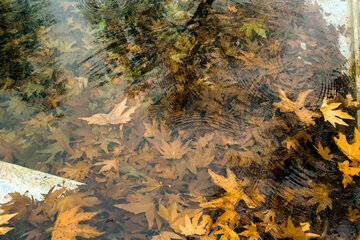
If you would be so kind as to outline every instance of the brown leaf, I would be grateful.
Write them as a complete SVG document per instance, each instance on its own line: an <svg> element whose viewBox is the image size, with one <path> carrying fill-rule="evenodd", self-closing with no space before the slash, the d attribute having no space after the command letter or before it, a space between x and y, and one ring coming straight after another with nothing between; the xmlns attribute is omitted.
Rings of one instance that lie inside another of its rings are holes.
<svg viewBox="0 0 360 240"><path fill-rule="evenodd" d="M307 125L310 125L315 123L313 119L319 116L319 114L311 111L305 108L305 100L308 94L309 94L314 90L308 90L300 93L296 101L294 102L287 98L286 94L283 90L279 89L279 97L281 98L281 102L277 102L273 104L275 107L279 108L281 112L293 112L297 115L299 119Z"/></svg>
<svg viewBox="0 0 360 240"><path fill-rule="evenodd" d="M148 224L149 229L151 229L154 223L154 220L156 216L156 213L155 204L152 199L149 195L145 195L138 193L134 194L127 197L127 201L131 203L123 204L115 204L114 206L136 214L145 213L145 214Z"/></svg>

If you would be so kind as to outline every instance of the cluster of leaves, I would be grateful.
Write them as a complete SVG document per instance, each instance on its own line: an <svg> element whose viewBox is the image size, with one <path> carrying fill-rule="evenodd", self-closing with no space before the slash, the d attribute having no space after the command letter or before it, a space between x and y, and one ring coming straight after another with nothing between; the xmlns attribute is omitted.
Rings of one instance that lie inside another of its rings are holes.
<svg viewBox="0 0 360 240"><path fill-rule="evenodd" d="M66 89L61 96L59 91L47 100L53 111L40 111L38 106L29 104L15 91L2 89L0 99L0 158L4 160L86 183L74 191L52 188L40 202L18 193L11 193L12 200L1 206L0 224L12 223L16 230L11 231L10 226L0 227L1 233L10 239L73 239L77 237L107 239L181 239L193 237L203 239L291 239L300 240L321 237L327 239L353 238L356 234L355 228L359 215L359 204L353 200L353 189L357 186L360 169L360 134L355 128L353 140L345 138L352 133L353 113L360 105L349 96L349 79L341 73L344 58L336 47L341 30L326 24L321 15L319 6L301 1L245 1L241 4L235 1L151 1L105 1L100 1L60 2L56 12L58 21L53 26L43 26L36 32L40 48L28 55L35 70L30 75L37 79L38 75L51 73L51 79ZM55 70L43 69L50 58ZM40 79L34 89L48 86ZM342 231L346 225L350 233ZM347 216L338 213L348 211ZM8 41L12 35L6 35Z"/></svg>

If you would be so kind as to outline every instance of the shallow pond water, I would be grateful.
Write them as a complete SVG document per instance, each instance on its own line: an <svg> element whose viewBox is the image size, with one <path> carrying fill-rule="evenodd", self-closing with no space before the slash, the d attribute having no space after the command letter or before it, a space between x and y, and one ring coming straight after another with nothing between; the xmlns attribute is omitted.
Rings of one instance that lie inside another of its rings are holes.
<svg viewBox="0 0 360 240"><path fill-rule="evenodd" d="M301 0L253 0L80 0L76 1L38 0L2 0L0 4L0 160L86 183L75 190L51 189L40 202L18 193L11 194L13 200L1 206L5 214L16 214L4 225L13 229L0 237L4 239L292 239L357 239L359 224L359 208L360 136L354 119L359 103L352 99L355 87L350 76L352 64L339 49L339 39L349 36L352 31L345 26L335 26L326 22L320 5Z"/></svg>

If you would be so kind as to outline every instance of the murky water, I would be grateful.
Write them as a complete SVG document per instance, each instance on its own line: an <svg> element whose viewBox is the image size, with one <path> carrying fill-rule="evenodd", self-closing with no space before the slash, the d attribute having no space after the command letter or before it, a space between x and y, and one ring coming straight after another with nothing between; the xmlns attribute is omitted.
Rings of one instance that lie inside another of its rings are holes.
<svg viewBox="0 0 360 240"><path fill-rule="evenodd" d="M72 239L76 237L101 239L355 239L358 233L360 153L354 117L359 104L351 99L355 87L349 73L352 65L339 48L339 40L352 34L350 28L328 24L320 6L303 0L279 1L177 0L113 0L43 1L1 0L0 5L0 36L1 54L0 79L0 160L86 183L76 191L51 190L42 202L15 193L11 202L2 206L6 213L19 213L9 221L15 228L0 239ZM73 212L95 212L80 220Z"/></svg>

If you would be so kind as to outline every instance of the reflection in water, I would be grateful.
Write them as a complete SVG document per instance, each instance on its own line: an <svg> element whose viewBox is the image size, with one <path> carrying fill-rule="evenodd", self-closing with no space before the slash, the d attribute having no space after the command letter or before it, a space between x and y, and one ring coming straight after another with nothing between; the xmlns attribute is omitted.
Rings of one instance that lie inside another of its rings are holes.
<svg viewBox="0 0 360 240"><path fill-rule="evenodd" d="M4 56L1 69L0 122L0 159L87 183L77 192L67 192L63 198L57 198L63 191L49 192L43 202L32 203L28 197L17 195L12 202L1 206L7 213L20 212L13 220L19 227L8 233L9 239L48 239L51 232L53 239L68 238L77 236L104 239L163 239L187 237L233 239L241 238L248 239L307 239L320 236L324 239L353 239L356 235L358 158L351 155L347 149L358 150L357 141L349 148L354 131L351 120L341 111L354 113L359 104L352 101L350 79L344 72L346 61L337 47L339 36L345 32L343 27L328 26L321 14L319 6L302 1L238 1L216 0L199 1L105 0L53 1L49 3L9 0L1 3L1 50ZM75 227L76 223L65 223L76 207L99 214L88 223L98 228L91 233L65 232L66 227ZM344 133L350 138L341 138ZM326 106L325 97L330 100Z"/></svg>

